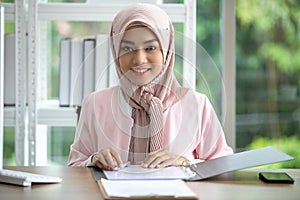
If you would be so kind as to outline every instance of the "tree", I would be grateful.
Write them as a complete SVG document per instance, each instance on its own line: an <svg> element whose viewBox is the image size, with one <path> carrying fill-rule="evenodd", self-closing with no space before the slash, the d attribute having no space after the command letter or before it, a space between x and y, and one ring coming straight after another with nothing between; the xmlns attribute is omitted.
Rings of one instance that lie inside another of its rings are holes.
<svg viewBox="0 0 300 200"><path fill-rule="evenodd" d="M299 79L300 69L300 2L296 0L283 0L279 1L273 0L236 0L236 7L237 26L239 31L237 35L237 71L244 72L245 69L256 71L260 70L264 73L266 86L264 96L264 103L258 102L264 105L258 112L266 112L271 113L269 121L274 122L270 124L270 132L273 138L278 138L282 131L280 125L279 112L288 112L288 106L280 102L281 98L287 98L280 94L279 89L284 84L292 84L299 89L300 83ZM252 95L259 101L259 95L255 95L252 90ZM294 103L294 110L299 106ZM241 92L248 92L247 90Z"/></svg>

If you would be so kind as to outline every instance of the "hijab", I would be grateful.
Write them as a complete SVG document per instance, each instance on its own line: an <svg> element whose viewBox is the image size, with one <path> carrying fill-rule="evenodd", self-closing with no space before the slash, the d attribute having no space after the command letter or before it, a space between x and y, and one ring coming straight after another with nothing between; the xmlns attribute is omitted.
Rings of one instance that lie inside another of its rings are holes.
<svg viewBox="0 0 300 200"><path fill-rule="evenodd" d="M121 91L125 99L132 108L132 116L134 123L132 129L129 147L129 161L135 163L144 159L148 153L164 148L162 144L164 134L163 121L163 112L180 100L186 93L189 89L181 87L177 81L173 72L173 68L175 56L174 37L174 29L171 21L168 15L159 7L151 4L135 4L126 7L117 14L112 22L110 34L111 46L112 54L115 61L117 71L120 82ZM126 30L135 26L143 26L149 28L155 35L159 41L163 56L163 68L159 75L146 85L137 85L131 82L121 71L118 58L122 39Z"/></svg>

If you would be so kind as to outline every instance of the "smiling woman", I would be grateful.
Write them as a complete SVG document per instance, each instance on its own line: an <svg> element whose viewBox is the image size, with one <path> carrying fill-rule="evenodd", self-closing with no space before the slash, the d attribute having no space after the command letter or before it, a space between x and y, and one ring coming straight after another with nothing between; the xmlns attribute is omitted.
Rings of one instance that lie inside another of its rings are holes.
<svg viewBox="0 0 300 200"><path fill-rule="evenodd" d="M69 160L69 166L88 165L93 165L103 169L112 170L116 167L122 168L124 162L128 162L147 168L159 168L169 166L177 166L188 165L193 162L215 158L233 153L231 148L227 145L221 125L211 104L205 95L181 86L176 79L173 71L175 55L174 40L174 29L171 21L166 13L159 7L149 4L137 4L126 7L117 14L112 23L110 37L112 53L119 79L119 86L112 87L104 90L95 92L89 95L84 99L74 141L72 145Z"/></svg>

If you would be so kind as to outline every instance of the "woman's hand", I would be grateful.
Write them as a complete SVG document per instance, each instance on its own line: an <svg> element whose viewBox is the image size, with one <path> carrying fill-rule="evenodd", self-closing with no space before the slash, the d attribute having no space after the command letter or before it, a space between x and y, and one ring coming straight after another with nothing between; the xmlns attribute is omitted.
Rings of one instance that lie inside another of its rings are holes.
<svg viewBox="0 0 300 200"><path fill-rule="evenodd" d="M157 151L149 153L147 157L142 161L141 166L147 168L162 168L168 166L186 166L190 165L190 164L189 160L182 156L173 154L166 150L157 150Z"/></svg>
<svg viewBox="0 0 300 200"><path fill-rule="evenodd" d="M107 148L100 150L100 151L93 155L91 161L93 165L105 170L112 170L116 167L122 167L122 165L123 163L119 154L115 149L111 148Z"/></svg>

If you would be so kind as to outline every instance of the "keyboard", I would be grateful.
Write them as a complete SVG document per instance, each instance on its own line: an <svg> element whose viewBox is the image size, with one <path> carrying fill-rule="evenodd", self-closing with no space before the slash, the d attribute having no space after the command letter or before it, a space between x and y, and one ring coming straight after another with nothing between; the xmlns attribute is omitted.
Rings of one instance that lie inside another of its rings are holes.
<svg viewBox="0 0 300 200"><path fill-rule="evenodd" d="M62 180L62 178L53 176L44 175L26 172L21 171L9 170L5 169L1 169L0 172L0 182L2 182L16 185L23 186L31 186L32 183L60 183Z"/></svg>

